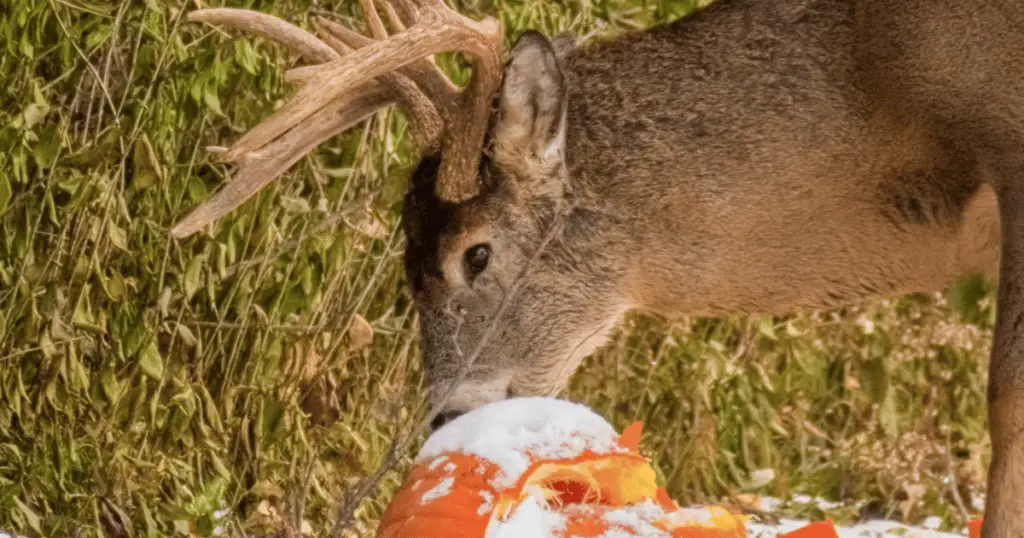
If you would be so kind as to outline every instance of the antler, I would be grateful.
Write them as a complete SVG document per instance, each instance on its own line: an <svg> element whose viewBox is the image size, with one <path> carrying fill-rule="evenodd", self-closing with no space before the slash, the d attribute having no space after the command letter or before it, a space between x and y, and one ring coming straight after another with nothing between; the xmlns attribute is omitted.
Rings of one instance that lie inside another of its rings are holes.
<svg viewBox="0 0 1024 538"><path fill-rule="evenodd" d="M372 0L360 0L373 40L324 19L317 20L321 39L291 24L263 13L229 8L204 9L190 12L189 19L251 31L290 47L315 65L290 70L285 78L302 85L299 91L280 109L243 136L220 155L221 160L240 164L235 179L208 201L204 202L171 230L172 235L184 238L245 202L318 145L380 109L396 103L408 109L420 146L440 145L442 160L437 183L438 197L456 203L476 195L478 188L476 174L490 110L490 99L500 80L501 25L490 16L480 23L458 14L437 0L395 0L395 6L385 4L389 22L398 32L389 38ZM476 60L472 81L464 90L456 88L430 59L433 54L451 51L465 52Z"/></svg>

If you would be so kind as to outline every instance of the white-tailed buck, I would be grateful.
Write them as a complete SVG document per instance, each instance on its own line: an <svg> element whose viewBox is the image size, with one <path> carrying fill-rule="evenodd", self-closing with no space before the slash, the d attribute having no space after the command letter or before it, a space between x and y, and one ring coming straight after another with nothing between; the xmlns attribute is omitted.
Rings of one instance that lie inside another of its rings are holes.
<svg viewBox="0 0 1024 538"><path fill-rule="evenodd" d="M834 307L869 297L939 289L955 278L975 271L999 278L998 315L989 380L989 418L993 449L984 526L984 538L1024 537L1024 0L722 0L680 21L584 45L564 35L550 40L535 31L523 34L505 58L498 21L468 19L435 0L396 0L379 11L371 0L362 0L370 37L322 19L316 36L275 18L245 10L211 9L190 12L190 19L252 31L290 46L310 63L287 74L301 87L289 101L220 156L238 165L235 180L173 228L177 237L189 235L236 207L324 141L390 104L399 104L416 126L423 158L412 176L403 211L406 277L420 314L424 369L435 401L448 391L443 418L512 395L552 394L562 389L581 360L599 346L622 313L632 309L672 314L780 313ZM472 82L457 88L432 64L433 53L462 51L475 62Z"/></svg>

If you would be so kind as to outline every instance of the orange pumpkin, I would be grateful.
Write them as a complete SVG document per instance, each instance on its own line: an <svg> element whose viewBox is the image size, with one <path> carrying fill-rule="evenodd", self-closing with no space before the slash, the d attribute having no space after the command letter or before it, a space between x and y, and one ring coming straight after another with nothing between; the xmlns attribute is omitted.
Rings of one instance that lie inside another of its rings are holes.
<svg viewBox="0 0 1024 538"><path fill-rule="evenodd" d="M603 536L670 536L678 538L741 538L745 536L744 517L732 514L720 507L682 509L657 485L655 472L638 450L642 423L636 422L619 435L588 409L561 400L538 398L531 402L506 401L483 408L475 423L481 431L464 435L474 427L473 413L460 417L434 435L462 437L449 443L428 441L409 476L385 512L378 528L377 538L597 538ZM502 420L511 417L488 407L521 405L530 412L512 414L509 433L502 430Z"/></svg>

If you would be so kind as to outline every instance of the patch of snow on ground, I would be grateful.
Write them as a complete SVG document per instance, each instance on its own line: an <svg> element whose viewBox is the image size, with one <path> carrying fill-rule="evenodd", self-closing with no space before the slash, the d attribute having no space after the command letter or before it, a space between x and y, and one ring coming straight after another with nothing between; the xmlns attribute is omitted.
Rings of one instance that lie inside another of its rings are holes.
<svg viewBox="0 0 1024 538"><path fill-rule="evenodd" d="M513 486L530 465L531 457L548 460L565 459L577 456L587 449L601 454L625 451L617 445L618 433L606 420L586 406L560 399L543 397L509 399L484 406L462 416L447 424L436 432L426 441L417 458L417 464L450 452L458 452L475 455L495 463L501 469L493 485L499 489Z"/></svg>
<svg viewBox="0 0 1024 538"><path fill-rule="evenodd" d="M805 494L797 494L792 497L793 502L801 504L812 504L823 511L835 509L843 505L839 503L822 499L813 499L809 496Z"/></svg>
<svg viewBox="0 0 1024 538"><path fill-rule="evenodd" d="M966 530L962 533L941 532L921 527L910 526L891 521L875 520L848 526L835 526L839 538L963 538L966 534ZM773 538L781 534L793 531L808 525L811 521L782 518L778 525L761 523L750 520L746 523L747 538Z"/></svg>
<svg viewBox="0 0 1024 538"><path fill-rule="evenodd" d="M937 517L929 517L919 526L906 525L898 522L883 520L872 520L849 526L835 526L840 538L963 538L967 535L966 527L960 533L936 531L942 520ZM810 524L810 520L782 518L778 524L758 522L753 518L748 520L746 525L748 538L773 538L777 535L792 531ZM842 507L842 503L835 502L800 494L792 496L790 503L803 504L812 504L823 510L829 510ZM772 497L759 497L759 508L767 514L777 514L788 502Z"/></svg>

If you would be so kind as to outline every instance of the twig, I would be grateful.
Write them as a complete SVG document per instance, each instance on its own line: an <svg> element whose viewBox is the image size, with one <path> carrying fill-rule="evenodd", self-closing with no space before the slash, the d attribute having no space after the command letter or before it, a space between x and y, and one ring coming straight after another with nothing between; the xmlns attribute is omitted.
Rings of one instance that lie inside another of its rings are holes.
<svg viewBox="0 0 1024 538"><path fill-rule="evenodd" d="M949 482L948 486L954 502L960 512L964 522L970 521L970 514L958 490L958 482L956 476L952 453L953 454L948 432L947 434L946 443L946 450L947 468L949 476Z"/></svg>

